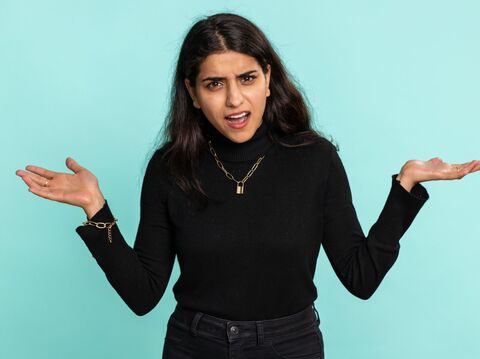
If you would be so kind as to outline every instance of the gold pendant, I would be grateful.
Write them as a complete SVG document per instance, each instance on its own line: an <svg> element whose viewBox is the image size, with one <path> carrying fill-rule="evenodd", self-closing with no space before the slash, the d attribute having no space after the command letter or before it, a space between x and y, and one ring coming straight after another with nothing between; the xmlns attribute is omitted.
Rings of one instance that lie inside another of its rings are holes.
<svg viewBox="0 0 480 359"><path fill-rule="evenodd" d="M244 184L242 182L238 182L240 183L237 183L236 192L236 194L243 194L244 192Z"/></svg>

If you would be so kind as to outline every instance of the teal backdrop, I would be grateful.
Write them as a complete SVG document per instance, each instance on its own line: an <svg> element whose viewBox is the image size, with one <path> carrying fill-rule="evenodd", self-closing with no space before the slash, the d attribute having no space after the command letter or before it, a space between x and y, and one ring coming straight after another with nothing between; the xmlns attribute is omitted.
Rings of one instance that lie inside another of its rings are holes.
<svg viewBox="0 0 480 359"><path fill-rule="evenodd" d="M177 262L164 297L152 312L142 318L134 315L115 292L74 229L85 219L83 209L40 198L30 192L15 171L31 164L66 173L65 159L70 155L99 178L100 186L113 211L126 241L132 246L139 221L139 196L146 161L166 115L172 74L181 41L192 24L202 16L224 11L235 12L252 20L266 33L311 105L315 127L336 140L350 181L354 204L365 234L379 216L391 185L391 177L409 159L426 160L438 156L447 162L459 163L479 159L480 9L479 1L292 1L59 1L0 0L0 159L1 163L0 290L0 358L18 359L87 358L161 358L167 319L176 305L171 290L179 275ZM480 175L479 171L458 181L435 181L423 183L431 196L401 241L400 256L372 298L366 301L354 297L339 283L322 249L315 278L319 296L315 303L319 311L327 359L480 358L480 323L479 241L478 214Z"/></svg>

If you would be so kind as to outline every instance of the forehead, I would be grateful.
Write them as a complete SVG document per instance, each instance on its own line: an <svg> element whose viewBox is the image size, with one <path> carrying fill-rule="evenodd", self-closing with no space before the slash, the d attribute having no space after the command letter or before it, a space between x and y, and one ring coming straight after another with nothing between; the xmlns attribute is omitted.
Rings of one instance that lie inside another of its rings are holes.
<svg viewBox="0 0 480 359"><path fill-rule="evenodd" d="M228 51L223 53L218 53L207 56L201 64L199 69L201 75L225 75L230 74L237 75L248 70L259 69L260 67L255 58L244 54L232 51Z"/></svg>

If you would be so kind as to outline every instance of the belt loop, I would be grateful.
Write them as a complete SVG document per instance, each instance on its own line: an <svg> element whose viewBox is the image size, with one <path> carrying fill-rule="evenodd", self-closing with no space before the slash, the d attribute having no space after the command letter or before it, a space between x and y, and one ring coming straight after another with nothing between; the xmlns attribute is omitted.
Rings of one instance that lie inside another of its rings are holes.
<svg viewBox="0 0 480 359"><path fill-rule="evenodd" d="M316 315L316 318L317 324L320 324L320 320L319 315L314 303L312 303L312 307Z"/></svg>
<svg viewBox="0 0 480 359"><path fill-rule="evenodd" d="M257 333L257 345L259 345L263 344L264 340L264 331L263 322L261 321L256 321Z"/></svg>
<svg viewBox="0 0 480 359"><path fill-rule="evenodd" d="M198 311L195 315L193 320L192 321L190 329L192 333L193 336L197 336L197 325L199 321L204 314L205 313L199 312Z"/></svg>

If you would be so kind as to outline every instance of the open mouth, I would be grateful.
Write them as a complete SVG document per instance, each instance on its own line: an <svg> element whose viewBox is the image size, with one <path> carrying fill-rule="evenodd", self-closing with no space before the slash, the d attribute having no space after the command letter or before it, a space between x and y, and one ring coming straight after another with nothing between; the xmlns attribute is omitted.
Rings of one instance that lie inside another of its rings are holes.
<svg viewBox="0 0 480 359"><path fill-rule="evenodd" d="M248 121L248 120L250 116L250 112L246 112L237 117L238 116L229 117L225 117L225 119L230 127L238 129L244 127Z"/></svg>

